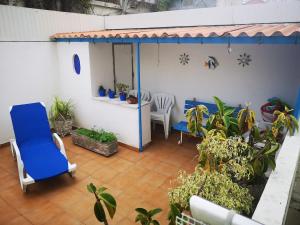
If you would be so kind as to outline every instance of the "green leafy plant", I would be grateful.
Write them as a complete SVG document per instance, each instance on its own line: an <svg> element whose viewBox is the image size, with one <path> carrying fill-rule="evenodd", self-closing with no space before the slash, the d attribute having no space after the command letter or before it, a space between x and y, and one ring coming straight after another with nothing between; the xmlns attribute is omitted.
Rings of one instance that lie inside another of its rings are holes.
<svg viewBox="0 0 300 225"><path fill-rule="evenodd" d="M158 208L153 209L148 211L146 209L142 208L136 208L135 211L139 214L136 217L135 222L139 222L142 225L149 225L153 224L154 225L158 225L160 224L157 220L153 219L154 216L162 211L162 209Z"/></svg>
<svg viewBox="0 0 300 225"><path fill-rule="evenodd" d="M168 213L168 215L169 225L176 225L176 217L181 217L181 214L183 210L179 204L177 203L173 203L169 205L170 209Z"/></svg>
<svg viewBox="0 0 300 225"><path fill-rule="evenodd" d="M252 209L252 204L253 198L249 192L249 190L240 186L232 181L229 177L216 171L212 172L208 172L200 168L198 168L194 173L190 174L181 171L177 179L178 183L178 186L170 190L168 194L170 203L173 204L178 204L181 208L185 209L189 209L189 200L192 195L196 195L206 199L224 207L235 210L240 213L250 214Z"/></svg>
<svg viewBox="0 0 300 225"><path fill-rule="evenodd" d="M238 126L242 134L248 132L246 131L250 131L255 124L255 119L256 115L254 111L249 108L249 104L246 104L246 108L241 109L238 114L237 118L238 122Z"/></svg>
<svg viewBox="0 0 300 225"><path fill-rule="evenodd" d="M108 225L106 214L104 209L103 204L106 208L106 209L108 212L111 219L113 218L116 212L116 209L117 205L116 201L112 195L106 192L107 188L103 187L99 187L97 190L96 186L92 183L91 182L88 186L87 184L87 188L90 193L94 194L96 201L94 205L94 213L98 221L105 224L106 225Z"/></svg>
<svg viewBox="0 0 300 225"><path fill-rule="evenodd" d="M59 98L60 97L56 97L55 96L54 101L50 109L49 114L50 121L53 123L55 121L61 121L70 120L74 118L74 107L71 101L72 100L64 101Z"/></svg>
<svg viewBox="0 0 300 225"><path fill-rule="evenodd" d="M216 171L228 176L233 180L237 181L242 180L250 180L253 175L253 170L250 162L252 161L253 157L253 149L244 141L242 137L226 137L223 131L215 130L210 130L205 139L201 143L196 146L199 152L199 166L205 170L209 172L214 172Z"/></svg>
<svg viewBox="0 0 300 225"><path fill-rule="evenodd" d="M187 123L187 127L190 132L195 136L199 135L199 133L204 133L202 134L206 135L207 131L203 126L202 124L203 122L203 118L204 114L208 115L209 113L207 107L203 105L199 105L197 106L187 110L186 115Z"/></svg>
<svg viewBox="0 0 300 225"><path fill-rule="evenodd" d="M221 101L218 97L214 96L214 100L218 109L218 111L214 114L210 115L206 125L206 129L209 130L216 129L221 130L225 132L226 136L232 136L236 135L240 133L239 130L237 120L234 116L235 108L227 106L226 105L223 101Z"/></svg>
<svg viewBox="0 0 300 225"><path fill-rule="evenodd" d="M279 132L280 132L285 128L288 130L290 135L293 135L295 130L299 131L299 125L297 119L290 113L294 110L293 109L289 109L286 105L285 108L283 112L282 112L278 110L274 111L274 115L278 116L277 117L277 119L273 122L272 127L272 132L275 138L278 136Z"/></svg>
<svg viewBox="0 0 300 225"><path fill-rule="evenodd" d="M117 141L117 138L115 134L111 132L107 132L102 129L103 130L99 130L93 129L91 130L83 128L80 128L76 130L77 133L81 135L85 136L100 142L105 143Z"/></svg>
<svg viewBox="0 0 300 225"><path fill-rule="evenodd" d="M129 85L127 85L122 83L118 83L116 84L116 88L119 94L120 93L127 93L129 89Z"/></svg>

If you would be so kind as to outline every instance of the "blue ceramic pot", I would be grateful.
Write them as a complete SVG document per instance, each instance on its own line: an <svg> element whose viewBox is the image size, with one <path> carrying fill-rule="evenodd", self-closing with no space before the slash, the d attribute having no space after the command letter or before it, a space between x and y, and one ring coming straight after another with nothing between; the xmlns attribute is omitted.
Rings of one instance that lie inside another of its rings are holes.
<svg viewBox="0 0 300 225"><path fill-rule="evenodd" d="M122 91L119 95L121 101L126 101L127 94L123 92Z"/></svg>
<svg viewBox="0 0 300 225"><path fill-rule="evenodd" d="M100 91L99 89L99 96L103 97L106 96L106 90L105 89L101 89Z"/></svg>
<svg viewBox="0 0 300 225"><path fill-rule="evenodd" d="M116 95L115 91L113 91L109 89L108 94L109 98L113 99L114 97L115 99L115 93Z"/></svg>

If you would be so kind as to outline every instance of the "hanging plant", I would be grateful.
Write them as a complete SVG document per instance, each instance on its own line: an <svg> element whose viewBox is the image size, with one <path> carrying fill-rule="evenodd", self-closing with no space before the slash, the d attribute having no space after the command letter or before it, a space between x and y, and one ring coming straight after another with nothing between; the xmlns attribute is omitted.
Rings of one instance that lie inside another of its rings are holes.
<svg viewBox="0 0 300 225"><path fill-rule="evenodd" d="M249 65L252 60L250 55L245 53L243 54L241 54L237 60L238 61L238 65L240 65L244 67L247 65L248 67Z"/></svg>
<svg viewBox="0 0 300 225"><path fill-rule="evenodd" d="M184 53L180 55L179 60L180 64L185 65L189 63L190 57L188 54Z"/></svg>
<svg viewBox="0 0 300 225"><path fill-rule="evenodd" d="M206 63L203 65L209 69L215 69L219 64L216 58L212 56L208 56L208 60L204 62Z"/></svg>

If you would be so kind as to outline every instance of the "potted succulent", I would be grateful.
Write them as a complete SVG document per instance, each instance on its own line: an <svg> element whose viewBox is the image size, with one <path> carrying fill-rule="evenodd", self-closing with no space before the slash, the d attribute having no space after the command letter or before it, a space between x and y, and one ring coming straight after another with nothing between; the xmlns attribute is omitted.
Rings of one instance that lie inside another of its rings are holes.
<svg viewBox="0 0 300 225"><path fill-rule="evenodd" d="M106 96L106 89L103 89L105 88L101 85L102 86L99 86L98 90L99 96L103 97Z"/></svg>
<svg viewBox="0 0 300 225"><path fill-rule="evenodd" d="M126 101L127 94L129 87L130 86L122 83L117 83L116 86L117 92L118 90L119 96L121 101Z"/></svg>
<svg viewBox="0 0 300 225"><path fill-rule="evenodd" d="M108 89L108 94L109 98L114 99L112 98L116 98L115 97L116 92L111 90L112 89Z"/></svg>
<svg viewBox="0 0 300 225"><path fill-rule="evenodd" d="M49 117L52 124L52 125L58 134L63 137L70 133L72 129L73 122L74 116L74 108L72 103L70 100L66 101L61 100L59 97L55 97L52 105L49 112Z"/></svg>

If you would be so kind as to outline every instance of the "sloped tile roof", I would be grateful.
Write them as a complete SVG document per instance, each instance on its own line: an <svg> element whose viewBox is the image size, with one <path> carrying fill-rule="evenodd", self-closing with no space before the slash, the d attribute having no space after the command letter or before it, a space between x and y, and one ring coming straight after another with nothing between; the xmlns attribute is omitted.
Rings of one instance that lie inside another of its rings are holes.
<svg viewBox="0 0 300 225"><path fill-rule="evenodd" d="M54 39L65 38L161 38L184 37L212 37L233 36L231 37L246 36L250 37L259 36L287 36L300 35L300 23L286 23L284 24L258 24L238 25L216 26L208 26L186 27L163 28L135 29L113 30L105 30L82 32L58 33L50 37Z"/></svg>

